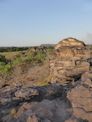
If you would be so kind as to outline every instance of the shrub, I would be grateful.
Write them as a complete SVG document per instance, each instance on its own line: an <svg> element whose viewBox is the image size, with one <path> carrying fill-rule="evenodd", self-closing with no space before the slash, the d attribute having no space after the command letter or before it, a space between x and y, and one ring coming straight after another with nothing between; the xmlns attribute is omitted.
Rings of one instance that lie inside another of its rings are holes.
<svg viewBox="0 0 92 122"><path fill-rule="evenodd" d="M38 62L36 63L41 63L45 60L46 56L47 55L43 52L38 52L34 55L33 59L34 57L34 61Z"/></svg>
<svg viewBox="0 0 92 122"><path fill-rule="evenodd" d="M6 63L4 64L8 63L8 60L4 57L6 56L0 55L0 63Z"/></svg>
<svg viewBox="0 0 92 122"><path fill-rule="evenodd" d="M12 66L14 66L20 64L22 61L21 57L15 57L17 58L12 61Z"/></svg>
<svg viewBox="0 0 92 122"><path fill-rule="evenodd" d="M9 73L9 72L12 68L10 64L3 64L5 65L0 65L0 72L6 74L4 73Z"/></svg>
<svg viewBox="0 0 92 122"><path fill-rule="evenodd" d="M44 59L45 61L46 55L44 52L40 51L36 52L34 52L29 55L28 55L21 60L26 61L30 63L31 61L32 64L37 63L43 63Z"/></svg>

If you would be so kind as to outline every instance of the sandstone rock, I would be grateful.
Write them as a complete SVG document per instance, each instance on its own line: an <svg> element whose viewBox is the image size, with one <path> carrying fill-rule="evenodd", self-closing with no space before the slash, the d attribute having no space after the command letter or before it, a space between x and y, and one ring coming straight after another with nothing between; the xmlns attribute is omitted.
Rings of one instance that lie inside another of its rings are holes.
<svg viewBox="0 0 92 122"><path fill-rule="evenodd" d="M84 47L85 45L83 42L78 40L74 38L68 38L64 39L57 44L55 48L56 49L57 49L64 46L64 47L68 46L69 47L75 47L73 46L77 47L75 46L80 47Z"/></svg>
<svg viewBox="0 0 92 122"><path fill-rule="evenodd" d="M10 115L14 117L15 115L16 117L16 113L17 113L15 108L14 108L10 111Z"/></svg>
<svg viewBox="0 0 92 122"><path fill-rule="evenodd" d="M0 89L0 103L2 104L12 101L13 96L14 98L14 93L16 90L16 89L9 86L7 86L5 87Z"/></svg>
<svg viewBox="0 0 92 122"><path fill-rule="evenodd" d="M92 72L90 71L91 61L92 60L89 60L90 55L90 51L88 51L85 44L84 43L73 38L68 38L56 45L55 50L55 57L50 60L50 72L51 80L54 84L50 84L47 86L39 87L21 86L17 86L17 85L13 88L6 86L1 89L0 90L0 121L3 122L55 122L92 122ZM56 82L60 82L60 84L56 84L54 83ZM30 76L30 71L28 75L29 76ZM28 77L27 78L30 80L30 77Z"/></svg>
<svg viewBox="0 0 92 122"><path fill-rule="evenodd" d="M77 119L69 119L64 122L78 122Z"/></svg>
<svg viewBox="0 0 92 122"><path fill-rule="evenodd" d="M34 97L34 99L32 102L31 99L32 96L30 94L30 100L25 97L22 98L24 99L19 98L18 100L12 101L8 103L8 102L5 104L0 106L0 121L5 122L28 122L26 121L31 122L29 121L36 122L40 121L45 122L62 122L70 117L71 117L72 113L71 103L69 101L66 97L66 94L64 88L62 88L62 86L58 84L50 84L50 85L42 87L35 87L40 94L38 96ZM27 88L25 88L25 90L28 89L29 91L31 90ZM17 90L21 89L23 88L19 88ZM37 100L41 99L40 100L40 101Z"/></svg>
<svg viewBox="0 0 92 122"><path fill-rule="evenodd" d="M28 88L22 88L16 91L15 94L16 98L21 98L24 99L22 98L29 99L30 99L31 96L39 95L38 91L35 89L28 87L30 88L26 87Z"/></svg>
<svg viewBox="0 0 92 122"><path fill-rule="evenodd" d="M77 118L81 118L85 120L89 120L87 121L92 122L92 89L90 89L90 84L92 87L92 85L91 81L87 80L86 83L84 80L82 84L77 86L70 91L67 96L70 101L71 101L73 109L73 115L77 117ZM88 85L87 83L88 81Z"/></svg>
<svg viewBox="0 0 92 122"><path fill-rule="evenodd" d="M15 115L16 118L20 117L23 113L30 109L31 109L31 104L25 103L19 108L19 109L16 113L16 117Z"/></svg>
<svg viewBox="0 0 92 122"><path fill-rule="evenodd" d="M84 43L84 42L78 40L73 38L68 38L66 39L65 39L61 41L56 45L55 50L56 54L56 58L55 59L51 59L50 64L50 69L51 83L56 82L60 82L61 84L65 84L73 81L75 76L78 75L79 75L85 72L89 71L90 65L90 63L86 60L90 58L90 51L87 49L85 44Z"/></svg>
<svg viewBox="0 0 92 122"><path fill-rule="evenodd" d="M89 121L84 119L78 118L71 118L65 121L66 122L87 122Z"/></svg>
<svg viewBox="0 0 92 122"><path fill-rule="evenodd" d="M33 114L30 118L30 116L28 117L26 122L38 122L38 120L36 116L34 115Z"/></svg>
<svg viewBox="0 0 92 122"><path fill-rule="evenodd" d="M86 81L88 79L92 80L92 72L86 72L82 74L81 79L82 81Z"/></svg>

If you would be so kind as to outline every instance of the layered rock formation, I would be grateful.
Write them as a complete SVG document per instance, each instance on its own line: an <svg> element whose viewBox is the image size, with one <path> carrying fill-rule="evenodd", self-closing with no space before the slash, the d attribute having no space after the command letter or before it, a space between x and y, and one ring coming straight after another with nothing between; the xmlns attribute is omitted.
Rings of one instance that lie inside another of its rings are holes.
<svg viewBox="0 0 92 122"><path fill-rule="evenodd" d="M9 86L3 86L0 90L0 122L92 122L92 58L90 54L91 51L88 49L84 43L73 38L67 38L62 41L55 46L55 53L54 57L50 60L50 74L51 80L49 85L40 87L38 86L34 86L32 87L27 85L23 86L17 86L13 87Z"/></svg>
<svg viewBox="0 0 92 122"><path fill-rule="evenodd" d="M72 37L68 38L67 38L60 41L55 47L55 49L58 49L62 47L67 47L65 46L70 47L81 47L79 48L86 46L85 43L74 38L70 38Z"/></svg>
<svg viewBox="0 0 92 122"><path fill-rule="evenodd" d="M63 85L69 84L70 82L73 86L74 85L71 90L67 92L67 97L70 101L72 105L73 113L70 119L65 122L78 122L78 118L76 121L76 117L77 119L78 117L80 122L83 121L80 119L84 119L85 122L92 122L92 74L91 70L92 62L91 52L84 43L73 38L68 38L61 41L56 45L55 49L56 57L50 61L51 70L52 82L59 82Z"/></svg>
<svg viewBox="0 0 92 122"><path fill-rule="evenodd" d="M55 54L56 54L54 58L50 60L50 70L51 80L52 84L54 82L59 82L63 84L65 83L69 83L69 82L74 80L74 76L77 81L78 77L77 76L81 75L83 72L88 71L89 71L90 64L88 63L87 59L91 58L90 57L90 52L86 47L86 45L82 42L77 40L77 39L72 38L68 38L66 39L65 39L59 42L55 47Z"/></svg>

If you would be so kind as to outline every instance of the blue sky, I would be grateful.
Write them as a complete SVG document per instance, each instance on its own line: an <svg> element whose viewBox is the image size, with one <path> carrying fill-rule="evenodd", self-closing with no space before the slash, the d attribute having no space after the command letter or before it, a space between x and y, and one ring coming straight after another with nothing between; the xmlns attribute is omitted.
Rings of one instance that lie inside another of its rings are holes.
<svg viewBox="0 0 92 122"><path fill-rule="evenodd" d="M76 37L76 38L85 40L86 43L92 43L91 41L92 39L92 0L0 0L0 46L25 46L38 45L42 43L56 43L60 40L67 37Z"/></svg>

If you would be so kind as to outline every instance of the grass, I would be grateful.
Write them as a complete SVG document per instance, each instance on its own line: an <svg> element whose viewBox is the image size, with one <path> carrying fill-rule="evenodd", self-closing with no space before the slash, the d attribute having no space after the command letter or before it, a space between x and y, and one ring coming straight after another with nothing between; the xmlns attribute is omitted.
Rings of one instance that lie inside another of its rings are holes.
<svg viewBox="0 0 92 122"><path fill-rule="evenodd" d="M46 56L47 55L43 52L39 52L35 54L34 55L33 60L37 62L37 63L41 63L45 60Z"/></svg>
<svg viewBox="0 0 92 122"><path fill-rule="evenodd" d="M45 51L40 50L36 51L32 51L31 48L29 52L29 50L23 51L17 51L13 52L15 51L11 52L13 51L9 52L0 52L0 73L6 73L6 74L10 72L15 66L16 68L16 65L20 65L26 63L24 64L29 63L32 65L43 64L46 59L47 61L47 57L53 53L53 49L55 48L51 47L49 48Z"/></svg>
<svg viewBox="0 0 92 122"><path fill-rule="evenodd" d="M4 52L0 53L0 55L6 56L4 57L7 59L12 59L10 60L15 59L13 58L20 54L21 51L17 51L15 52Z"/></svg>
<svg viewBox="0 0 92 122"><path fill-rule="evenodd" d="M46 58L46 53L45 53L41 51L37 52L34 52L30 54L26 55L28 56L22 57L22 61L24 62L28 62L34 64L39 63L43 63Z"/></svg>
<svg viewBox="0 0 92 122"><path fill-rule="evenodd" d="M38 82L34 83L34 86L47 86L48 84L48 82L44 81L36 81Z"/></svg>
<svg viewBox="0 0 92 122"><path fill-rule="evenodd" d="M9 60L8 60L4 57L6 56L0 55L0 71L1 73L5 73L9 71L11 69L11 65L9 64Z"/></svg>
<svg viewBox="0 0 92 122"><path fill-rule="evenodd" d="M2 64L4 65L0 65L0 73L1 73L5 74L10 72L12 68L10 64Z"/></svg>
<svg viewBox="0 0 92 122"><path fill-rule="evenodd" d="M39 51L35 52L33 52L29 54L25 55L21 55L21 53L19 56L19 52L13 52L9 53L11 52L2 53L0 63L0 73L1 73L5 74L6 72L6 74L10 72L12 69L13 68L17 65L24 64L22 63L27 63L36 64L34 65L41 63L43 63L45 60L47 56L45 52ZM15 56L14 58L12 57ZM9 63L8 61L9 59ZM7 64L6 62L7 60Z"/></svg>
<svg viewBox="0 0 92 122"><path fill-rule="evenodd" d="M21 57L18 57L11 62L11 63L13 67L17 65L22 63L22 61Z"/></svg>

